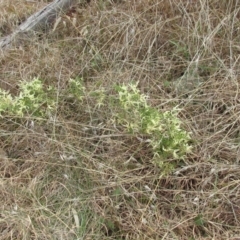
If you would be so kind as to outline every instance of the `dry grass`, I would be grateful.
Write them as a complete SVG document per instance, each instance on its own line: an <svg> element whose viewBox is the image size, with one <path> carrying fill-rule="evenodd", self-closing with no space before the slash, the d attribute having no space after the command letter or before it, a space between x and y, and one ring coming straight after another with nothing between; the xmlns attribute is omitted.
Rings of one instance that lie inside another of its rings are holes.
<svg viewBox="0 0 240 240"><path fill-rule="evenodd" d="M5 117L0 119L1 128L0 203L0 239L145 239L240 239L240 206L239 127L240 105L239 100L240 0L216 0L171 0L167 1L155 0L113 1L92 0L84 4L78 4L67 16L63 16L55 31L50 31L20 47L11 49L1 56L0 75L0 86L16 95L20 80L30 80L37 76L47 84L54 85L62 93L67 86L69 78L83 77L84 84L88 92L102 88L112 94L114 84L138 81L142 92L149 96L149 103L161 111L177 105L182 109L180 116L184 123L186 130L191 131L194 144L193 153L188 156L184 166L180 166L169 176L161 176L161 170L150 163L151 153L138 139L111 125L112 111L108 104L98 109L92 96L87 93L81 106L67 102L59 102L56 116L52 119L32 122L29 118L20 118ZM8 34L29 15L44 5L47 1L30 2L22 0L0 1L0 31L2 35Z"/></svg>

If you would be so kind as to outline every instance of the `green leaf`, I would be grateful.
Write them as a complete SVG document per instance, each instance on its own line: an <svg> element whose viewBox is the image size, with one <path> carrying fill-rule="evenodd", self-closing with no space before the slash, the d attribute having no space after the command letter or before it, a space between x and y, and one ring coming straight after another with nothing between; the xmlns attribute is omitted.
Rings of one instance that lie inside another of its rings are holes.
<svg viewBox="0 0 240 240"><path fill-rule="evenodd" d="M146 134L150 139L149 143L152 147L154 156L159 156L162 158L154 158L154 163L160 167L168 169L172 169L176 164L168 164L166 161L170 158L177 160L183 159L187 153L191 152L191 146L188 144L190 140L190 134L181 128L182 121L177 116L179 109L174 108L170 111L161 112L154 108L148 105L146 96L140 93L140 91L137 87L138 84L130 83L127 85L123 84L116 87L118 94L118 102L122 109L118 109L117 118L117 122L126 128L130 133L141 134Z"/></svg>
<svg viewBox="0 0 240 240"><path fill-rule="evenodd" d="M202 214L199 214L198 216L194 218L194 222L196 226L203 226L205 222L205 220L203 218Z"/></svg>

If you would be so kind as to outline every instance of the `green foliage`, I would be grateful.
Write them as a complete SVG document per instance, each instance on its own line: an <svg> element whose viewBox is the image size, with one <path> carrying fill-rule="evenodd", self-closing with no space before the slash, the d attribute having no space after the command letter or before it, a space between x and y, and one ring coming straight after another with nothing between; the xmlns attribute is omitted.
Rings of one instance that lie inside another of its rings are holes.
<svg viewBox="0 0 240 240"><path fill-rule="evenodd" d="M8 92L1 89L0 90L0 114L13 108L13 102L14 102L12 97Z"/></svg>
<svg viewBox="0 0 240 240"><path fill-rule="evenodd" d="M140 93L140 92L137 88L137 84L133 84L117 86L116 88L119 96L119 102L121 109L117 115L117 122L126 127L129 132L136 134L143 134L148 135L150 144L152 147L154 155L153 162L166 172L170 172L175 165L165 160L172 158L176 160L183 159L185 155L191 151L191 146L189 145L190 137L189 133L182 129L181 128L181 120L177 117L178 111L176 108L171 111L160 112L155 108L148 105L146 96Z"/></svg>
<svg viewBox="0 0 240 240"><path fill-rule="evenodd" d="M165 172L171 171L175 166L175 162L166 161L170 159L178 160L183 159L185 155L191 151L191 146L189 145L190 135L186 131L181 128L181 122L177 115L179 110L175 109L171 111L160 112L155 108L148 105L146 95L141 94L136 84L131 83L127 85L120 85L116 87L118 94L116 105L117 107L117 115L116 122L124 127L131 133L136 134L147 135L149 144L150 144L153 150L153 162ZM13 97L7 92L0 89L0 114L6 113L18 116L30 115L43 117L55 109L56 102L53 96L56 94L56 90L52 86L45 89L41 81L37 77L30 82L23 81L20 85L20 91L18 96ZM85 88L83 85L83 81L80 77L75 79L70 79L68 89L66 89L66 93L75 99L82 101L85 94ZM104 106L107 102L107 96L103 88L89 93L96 101L96 107Z"/></svg>
<svg viewBox="0 0 240 240"><path fill-rule="evenodd" d="M189 50L187 45L184 43L177 41L179 40L174 41L176 40L171 40L168 42L173 45L177 54L175 55L179 56L179 55L184 57L184 58L188 60L190 56Z"/></svg>
<svg viewBox="0 0 240 240"><path fill-rule="evenodd" d="M194 219L194 222L196 226L204 226L205 222L205 220L203 218L202 214L197 215Z"/></svg>
<svg viewBox="0 0 240 240"><path fill-rule="evenodd" d="M100 87L99 89L94 91L90 92L90 96L92 96L96 101L96 107L99 108L105 105L105 101L107 97L106 94L106 92L104 88Z"/></svg>
<svg viewBox="0 0 240 240"><path fill-rule="evenodd" d="M84 98L84 94L85 88L83 85L83 79L81 78L76 78L74 79L70 78L69 83L69 88L67 90L71 97L73 97L79 100L80 102Z"/></svg>
<svg viewBox="0 0 240 240"><path fill-rule="evenodd" d="M54 90L51 86L47 89L44 89L42 82L38 78L34 78L31 82L22 81L20 84L20 91L18 96L12 97L10 93L6 92L7 91L0 90L0 113L3 114L4 112L11 115L22 116L26 114L30 114L34 116L43 116L50 111L52 111L55 105L55 102L52 95L53 95Z"/></svg>

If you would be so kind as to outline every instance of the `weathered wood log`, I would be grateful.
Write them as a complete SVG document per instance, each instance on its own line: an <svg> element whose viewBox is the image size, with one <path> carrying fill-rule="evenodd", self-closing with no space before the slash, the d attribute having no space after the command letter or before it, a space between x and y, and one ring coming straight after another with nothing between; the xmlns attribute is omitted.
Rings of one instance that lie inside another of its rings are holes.
<svg viewBox="0 0 240 240"><path fill-rule="evenodd" d="M0 40L0 49L5 49L11 46L13 42L16 42L23 37L29 35L29 33L42 30L48 28L49 25L52 24L59 14L65 13L71 6L77 2L77 0L55 0L55 1L49 4L45 7L31 16L24 22L11 34L1 39Z"/></svg>

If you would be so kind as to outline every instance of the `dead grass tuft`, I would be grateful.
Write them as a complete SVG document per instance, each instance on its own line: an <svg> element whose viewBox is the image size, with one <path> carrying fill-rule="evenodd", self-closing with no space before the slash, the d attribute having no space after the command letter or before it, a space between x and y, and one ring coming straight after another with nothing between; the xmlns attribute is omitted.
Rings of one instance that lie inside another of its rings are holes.
<svg viewBox="0 0 240 240"><path fill-rule="evenodd" d="M35 77L40 77L46 86L53 85L58 89L59 95L64 94L70 78L81 77L86 88L84 101L80 104L70 100L59 102L56 115L49 119L33 119L29 116L24 118L5 116L0 118L0 145L2 150L0 168L0 239L194 239L237 239L240 233L239 183L240 179L239 158L239 36L240 22L239 17L240 1L171 0L167 1L96 1L92 0L79 4L66 15L58 19L53 30L8 51L1 56L0 75L0 86L14 95L18 93L19 80L31 80ZM149 146L134 136L127 133L121 128L112 124L113 110L108 104L97 108L95 98L89 93L103 88L110 96L115 94L113 88L117 83L128 83L133 80L138 81L141 91L149 96L149 104L162 111L178 106L181 110L179 116L184 123L185 129L192 132L194 150L169 176L161 176L161 170L151 163L152 154ZM0 32L3 37L13 31L17 25L38 9L45 5L46 1L31 2L22 0L14 1L0 1Z"/></svg>

